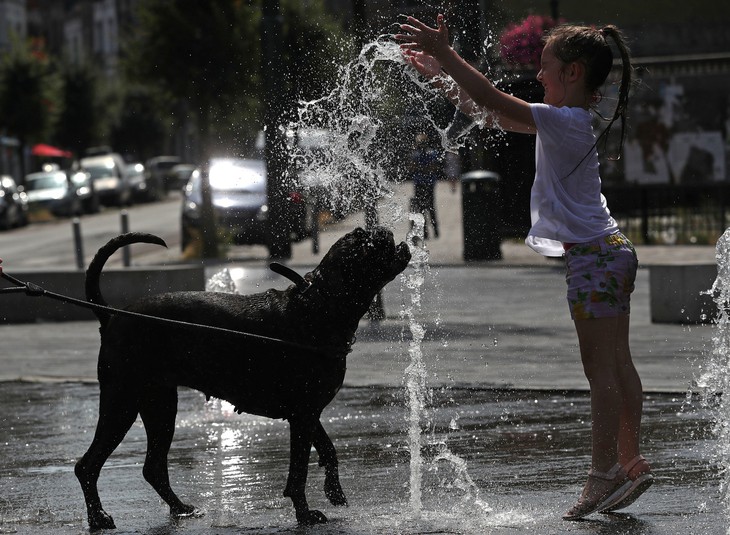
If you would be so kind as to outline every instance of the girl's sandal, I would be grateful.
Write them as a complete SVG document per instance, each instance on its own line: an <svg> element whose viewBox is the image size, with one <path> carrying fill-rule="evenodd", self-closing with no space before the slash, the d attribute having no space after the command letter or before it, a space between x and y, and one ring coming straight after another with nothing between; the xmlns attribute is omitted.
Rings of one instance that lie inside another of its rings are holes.
<svg viewBox="0 0 730 535"><path fill-rule="evenodd" d="M591 478L607 481L611 483L606 491L594 499L587 499L582 495L576 504L563 515L563 520L579 520L592 513L603 510L622 497L632 485L632 481L628 479L626 473L618 463L606 473L591 470L588 475L590 481Z"/></svg>
<svg viewBox="0 0 730 535"><path fill-rule="evenodd" d="M651 468L646 460L642 455L638 455L627 464L624 468L631 483L630 487L620 496L616 500L600 510L601 513L607 513L628 507L646 491L654 483L654 477L651 472Z"/></svg>

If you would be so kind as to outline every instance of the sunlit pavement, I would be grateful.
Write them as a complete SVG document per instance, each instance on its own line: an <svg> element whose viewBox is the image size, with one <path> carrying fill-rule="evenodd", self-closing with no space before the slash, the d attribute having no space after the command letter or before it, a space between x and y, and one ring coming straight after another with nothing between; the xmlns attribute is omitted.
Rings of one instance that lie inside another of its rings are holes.
<svg viewBox="0 0 730 535"><path fill-rule="evenodd" d="M322 492L323 476L313 453L308 488L309 504L328 515L330 524L305 529L297 527L289 500L282 497L288 459L287 423L234 414L227 405L183 388L170 462L172 484L185 499L207 512L201 519L170 520L165 507L141 476L145 447L144 430L138 422L103 470L99 489L107 511L115 517L120 533L262 533L353 534L489 533L726 534L729 520L720 503L720 480L712 457L718 450L709 411L691 391L713 346L714 325L653 324L649 319L648 271L640 270L632 305L632 352L645 387L644 454L651 460L658 481L644 496L622 514L590 516L585 522L567 523L559 518L577 497L589 466L589 401L574 332L564 301L564 277L561 265L532 258L519 262L514 255L498 266L466 266L456 260L458 250L426 271L420 306L412 320L427 329L421 350L427 374L427 409L422 417L421 505L413 504L404 373L409 363L410 326L406 311L413 299L403 279L396 279L383 293L385 321L362 320L344 386L322 418L338 449L342 482L351 506L337 509L326 502ZM68 323L0 326L1 347L0 388L1 455L0 533L83 533L87 528L81 493L72 466L88 447L96 422L98 388L95 382L98 326L94 321ZM208 276L226 268L242 293L289 285L253 255L208 269ZM300 243L290 264L302 272L314 266L316 257ZM327 243L357 223L348 219L323 234L323 252ZM447 257L456 246L432 245L433 256Z"/></svg>
<svg viewBox="0 0 730 535"><path fill-rule="evenodd" d="M719 479L711 459L715 446L709 414L696 397L687 394L712 343L713 326L653 325L648 319L647 273L640 271L632 317L632 350L645 386L644 453L652 461L658 482L622 515L595 515L585 522L566 523L559 518L578 496L589 463L589 402L573 330L562 298L563 277L559 268L477 269L445 266L426 274L422 307L413 320L427 328L422 351L427 373L428 409L422 417L423 459L421 508L412 506L406 421L408 412L402 374L409 361L410 324L402 312L411 299L402 279L394 281L383 294L386 319L380 323L363 320L353 352L349 356L345 386L322 417L339 451L342 481L351 506L342 510L328 504L322 494L322 475L313 453L308 491L310 505L323 511L332 521L325 527L298 529L289 500L282 497L288 457L288 431L286 423L235 414L221 402L208 402L196 392L182 390L178 426L170 457L172 483L186 499L208 512L204 518L170 521L165 507L140 475L146 441L139 421L101 473L101 497L122 533L476 533L725 533L727 521L719 503ZM73 464L89 445L95 424L98 388L94 382L99 330L95 321L53 324L2 326L3 354L0 413L3 432L1 469L0 532L37 533L80 533L86 527L81 493L73 474ZM241 293L286 286L289 282L261 267L227 265Z"/></svg>
<svg viewBox="0 0 730 535"><path fill-rule="evenodd" d="M725 534L726 518L720 511L717 476L708 461L709 423L697 404L675 395L647 394L644 424L645 452L653 462L657 480L654 486L623 514L594 515L584 522L566 523L559 518L578 496L588 460L586 451L588 398L584 392L541 392L443 388L433 389L423 427L421 506L415 509L411 503L409 461L405 427L404 394L399 387L344 388L322 418L338 449L342 482L349 499L349 508L336 508L327 503L322 493L323 477L313 453L308 488L309 504L329 516L329 525L304 530L297 527L289 500L282 497L288 459L288 431L286 423L233 413L231 407L188 390L181 391L175 442L170 454L171 480L182 498L207 512L203 518L171 521L165 506L141 476L145 447L144 430L138 422L108 462L100 480L101 497L117 524L119 533L321 533L326 534L517 533ZM0 533L78 533L87 529L81 493L73 473L73 463L89 444L96 419L97 388L90 384L4 383L0 389L0 415L3 421L2 494L0 501Z"/></svg>

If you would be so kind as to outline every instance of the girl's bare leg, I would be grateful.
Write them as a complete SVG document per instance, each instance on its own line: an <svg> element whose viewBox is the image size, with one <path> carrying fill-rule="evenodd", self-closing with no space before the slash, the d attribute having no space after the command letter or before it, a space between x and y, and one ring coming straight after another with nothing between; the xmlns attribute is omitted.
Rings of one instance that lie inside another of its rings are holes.
<svg viewBox="0 0 730 535"><path fill-rule="evenodd" d="M632 362L629 346L629 315L575 321L584 370L591 389L592 435L592 468L600 472L608 472L617 462L623 465L638 455L642 398L641 382ZM591 494L603 492L601 488L592 488L594 480L589 480L583 493Z"/></svg>

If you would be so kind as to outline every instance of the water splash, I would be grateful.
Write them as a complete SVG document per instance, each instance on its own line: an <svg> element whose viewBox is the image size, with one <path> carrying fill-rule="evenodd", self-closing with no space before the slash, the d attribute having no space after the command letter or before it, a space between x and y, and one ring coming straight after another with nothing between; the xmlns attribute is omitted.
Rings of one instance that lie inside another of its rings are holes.
<svg viewBox="0 0 730 535"><path fill-rule="evenodd" d="M214 274L211 278L206 281L205 291L212 292L230 293L237 294L238 290L228 268L225 268Z"/></svg>
<svg viewBox="0 0 730 535"><path fill-rule="evenodd" d="M283 129L290 140L292 164L290 171L302 187L327 210L345 215L354 211L378 206L380 223L393 228L407 217L411 227L406 239L412 254L410 273L402 276L411 300L403 308L401 316L407 320L411 335L408 351L409 364L403 374L408 403L407 427L410 456L410 514L418 519L422 513L422 426L427 414L426 407L428 394L422 346L426 331L421 319L423 286L430 273L427 250L424 244L424 219L422 214L410 213L398 202L393 201L392 183L405 181L416 133L428 132L444 151L455 152L464 145L477 123L455 113L442 94L406 64L399 46L387 35L363 46L356 58L339 69L336 86L322 98L300 103L296 120ZM444 448L437 462L450 462L465 487L476 488L466 472L466 463Z"/></svg>
<svg viewBox="0 0 730 535"><path fill-rule="evenodd" d="M426 330L419 318L422 307L421 291L429 269L428 252L423 246L424 225L425 221L422 214L410 214L412 227L407 237L407 243L410 244L412 257L410 263L412 270L405 276L405 285L410 291L410 303L403 308L402 315L407 319L412 337L410 342L408 351L410 362L405 371L404 379L408 401L408 440L410 455L410 509L413 516L419 517L422 507L421 494L423 459L421 455L421 424L426 405L426 368L423 360L422 345Z"/></svg>
<svg viewBox="0 0 730 535"><path fill-rule="evenodd" d="M389 182L405 180L412 141L418 132L426 130L439 140L444 150L454 152L465 145L468 136L475 124L452 112L442 95L417 75L414 69L407 67L399 47L389 36L383 36L363 46L357 57L339 68L336 87L322 98L300 103L296 119L285 130L291 141L292 171L301 185L321 201L328 209L345 213L362 208L362 204L391 196Z"/></svg>
<svg viewBox="0 0 730 535"><path fill-rule="evenodd" d="M713 457L719 469L721 483L720 488L721 500L725 507L726 517L730 526L730 229L727 229L716 244L716 256L718 275L710 291L718 310L711 354L703 366L696 385L700 388L702 404L711 412L714 422L714 432L716 439L713 448ZM726 533L730 533L730 527Z"/></svg>

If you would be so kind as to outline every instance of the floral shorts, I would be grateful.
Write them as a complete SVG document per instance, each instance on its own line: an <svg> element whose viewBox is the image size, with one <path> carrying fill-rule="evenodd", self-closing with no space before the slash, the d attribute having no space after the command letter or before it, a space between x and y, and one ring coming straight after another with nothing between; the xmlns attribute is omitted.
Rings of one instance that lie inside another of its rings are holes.
<svg viewBox="0 0 730 535"><path fill-rule="evenodd" d="M636 253L632 244L622 233L618 232L590 242L570 245L566 245L566 281L568 286L567 299L573 320L619 316L630 313L630 295L633 291L638 263Z"/></svg>

